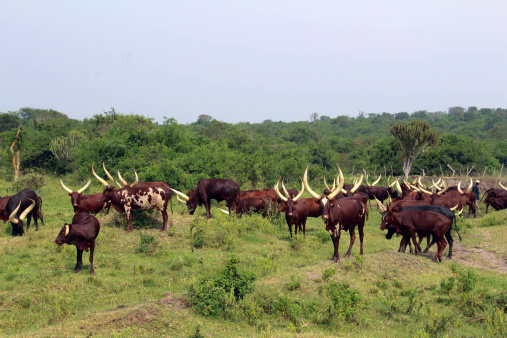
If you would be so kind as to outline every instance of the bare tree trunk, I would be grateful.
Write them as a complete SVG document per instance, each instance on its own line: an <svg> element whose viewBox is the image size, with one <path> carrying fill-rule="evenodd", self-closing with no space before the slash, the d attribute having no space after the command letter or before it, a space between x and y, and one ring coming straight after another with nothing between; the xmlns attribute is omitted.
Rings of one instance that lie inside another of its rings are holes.
<svg viewBox="0 0 507 338"><path fill-rule="evenodd" d="M15 139L9 148L11 153L13 166L14 170L14 179L16 182L19 178L20 157L20 149L21 145L19 143L16 153L14 153L14 148L15 144L19 141L20 137L20 133L23 126L19 126Z"/></svg>
<svg viewBox="0 0 507 338"><path fill-rule="evenodd" d="M455 173L455 171L448 163L447 165L453 172L452 177L454 177Z"/></svg>

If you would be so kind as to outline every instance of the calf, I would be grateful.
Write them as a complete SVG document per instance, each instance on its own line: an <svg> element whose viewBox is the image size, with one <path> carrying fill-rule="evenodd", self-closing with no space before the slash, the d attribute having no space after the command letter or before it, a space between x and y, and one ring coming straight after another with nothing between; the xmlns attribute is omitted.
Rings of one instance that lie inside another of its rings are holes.
<svg viewBox="0 0 507 338"><path fill-rule="evenodd" d="M83 251L88 251L90 248L90 255L89 259L90 263L90 274L95 275L93 264L93 259L95 244L95 240L99 233L100 229L100 224L96 217L88 213L76 213L73 218L72 224L65 224L61 230L55 241L56 244L60 246L65 243L71 245L75 245L77 250L77 262L73 272L76 273L80 271L83 265L82 259Z"/></svg>

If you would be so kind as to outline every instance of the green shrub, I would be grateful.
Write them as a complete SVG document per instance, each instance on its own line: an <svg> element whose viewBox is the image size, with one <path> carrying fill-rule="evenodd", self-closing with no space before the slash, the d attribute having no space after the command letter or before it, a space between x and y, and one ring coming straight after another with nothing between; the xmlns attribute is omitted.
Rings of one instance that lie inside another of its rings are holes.
<svg viewBox="0 0 507 338"><path fill-rule="evenodd" d="M299 289L301 287L301 283L300 278L301 277L292 275L290 277L290 281L287 285L287 290L292 291Z"/></svg>
<svg viewBox="0 0 507 338"><path fill-rule="evenodd" d="M324 244L331 241L331 237L327 231L323 229L319 229L316 233L317 240Z"/></svg>
<svg viewBox="0 0 507 338"><path fill-rule="evenodd" d="M233 302L243 299L245 295L253 291L254 287L253 283L255 279L252 273L238 270L237 265L240 260L236 257L232 257L226 264L224 269L216 275L218 276L201 279L196 283L192 284L189 291L189 295L190 303L197 312L206 316L218 316L223 315L227 304Z"/></svg>
<svg viewBox="0 0 507 338"><path fill-rule="evenodd" d="M157 249L159 244L157 240L153 236L140 233L140 243L137 249L136 248L136 253L143 253L150 254L154 253Z"/></svg>
<svg viewBox="0 0 507 338"><path fill-rule="evenodd" d="M327 297L328 301L324 303L319 314L318 322L329 325L338 325L346 321L350 321L356 314L359 308L359 303L361 299L360 292L357 290L350 288L345 288L343 284L333 281L331 281L324 286L325 296Z"/></svg>
<svg viewBox="0 0 507 338"><path fill-rule="evenodd" d="M274 313L282 316L296 326L299 326L300 320L303 314L303 310L301 306L297 302L286 296L282 294L278 296L278 298L274 300L273 305L273 311Z"/></svg>
<svg viewBox="0 0 507 338"><path fill-rule="evenodd" d="M322 280L327 281L333 276L336 274L336 271L334 267L329 267L325 269L322 274Z"/></svg>

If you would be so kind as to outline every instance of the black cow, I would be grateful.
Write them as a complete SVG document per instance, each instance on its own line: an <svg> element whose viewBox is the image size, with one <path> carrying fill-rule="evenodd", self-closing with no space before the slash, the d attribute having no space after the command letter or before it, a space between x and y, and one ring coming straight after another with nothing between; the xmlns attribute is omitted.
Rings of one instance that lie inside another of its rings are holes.
<svg viewBox="0 0 507 338"><path fill-rule="evenodd" d="M204 204L206 211L206 217L211 218L210 206L210 202L213 198L218 202L225 200L230 213L240 201L240 192L239 185L234 181L230 179L221 179L217 178L215 179L203 179L198 182L196 189L189 190L186 194L171 188L171 190L180 196L185 199L188 210L192 216L197 206L201 206Z"/></svg>
<svg viewBox="0 0 507 338"><path fill-rule="evenodd" d="M42 219L42 215L39 209L41 202L40 198L32 189L25 189L10 197L6 204L5 209L2 213L2 218L5 222L9 220L12 226L12 236L21 236L24 234L23 223L24 218L27 217L27 229L29 228L32 217L33 217L36 230L38 230L38 218Z"/></svg>
<svg viewBox="0 0 507 338"><path fill-rule="evenodd" d="M93 165L92 170L94 175L105 187L100 200L103 203L110 202L116 211L126 215L127 221L127 227L126 232L133 231L133 217L132 210L149 210L154 208L162 212L163 220L163 225L161 231L166 230L168 221L167 207L172 197L169 185L164 182L145 182L137 186L137 180L132 184L116 190L114 186L114 180L103 165L103 169L110 180L110 184L98 176L93 170Z"/></svg>
<svg viewBox="0 0 507 338"><path fill-rule="evenodd" d="M90 274L95 275L93 264L93 258L95 246L95 242L100 230L100 224L96 217L88 213L81 212L83 213L76 213L73 218L72 224L65 223L57 237L55 243L60 246L63 244L75 245L77 250L77 262L73 272L76 273L80 271L83 265L82 259L83 251L88 251L90 248L90 255L89 259L90 263Z"/></svg>

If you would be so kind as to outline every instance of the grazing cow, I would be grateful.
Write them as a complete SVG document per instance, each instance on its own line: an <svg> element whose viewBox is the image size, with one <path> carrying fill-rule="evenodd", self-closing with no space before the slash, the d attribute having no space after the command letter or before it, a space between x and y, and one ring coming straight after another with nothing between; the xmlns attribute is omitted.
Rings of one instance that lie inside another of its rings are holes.
<svg viewBox="0 0 507 338"><path fill-rule="evenodd" d="M109 183L98 176L94 171L92 165L92 172L97 179L105 186L105 188L100 199L102 203L110 202L115 210L126 215L127 221L127 227L126 232L133 231L133 216L132 209L143 210L149 210L154 208L161 212L163 217L163 225L161 231L166 231L168 221L167 206L171 199L171 190L168 184L164 182L145 182L137 186L137 180L132 184L116 190L114 186L114 180L103 164L103 168L110 181Z"/></svg>
<svg viewBox="0 0 507 338"><path fill-rule="evenodd" d="M345 257L349 257L355 240L355 228L357 225L360 238L360 254L363 255L363 242L364 234L363 230L365 221L366 207L362 200L354 197L350 197L337 200L333 199L341 190L344 183L343 175L339 166L337 165L339 172L339 182L338 187L329 195L324 195L320 196L309 187L307 176L308 170L307 165L303 180L305 188L314 198L318 202L322 215L323 220L325 221L326 229L329 233L333 241L334 249L333 260L339 263L339 242L341 230L349 231L350 237L350 245Z"/></svg>
<svg viewBox="0 0 507 338"><path fill-rule="evenodd" d="M306 232L306 222L309 212L307 204L303 201L299 200L304 192L304 184L302 184L302 188L300 192L294 197L290 197L290 193L286 189L282 182L285 193L286 197L279 192L278 186L279 182L277 182L274 189L280 199L286 203L286 207L285 216L287 224L289 228L291 239L292 237L292 224L295 228L295 234L297 235L298 231L298 227L301 234L302 232L305 238Z"/></svg>
<svg viewBox="0 0 507 338"><path fill-rule="evenodd" d="M484 201L486 205L486 213L488 213L488 209L490 205L496 210L502 210L507 208L507 189L500 183L498 184L503 188L491 188L487 190L484 195L485 196Z"/></svg>
<svg viewBox="0 0 507 338"><path fill-rule="evenodd" d="M442 261L442 254L447 244L445 236L451 226L451 221L445 216L441 214L429 211L419 210L410 210L398 212L394 212L389 208L387 208L377 200L380 212L382 216L381 230L391 227L395 228L395 232L405 236L409 236L413 241L415 248L415 254L419 255L419 249L416 235L424 237L432 235L437 244L438 249L432 261Z"/></svg>
<svg viewBox="0 0 507 338"><path fill-rule="evenodd" d="M89 259L90 263L90 274L95 275L93 264L93 259L95 244L95 240L100 232L100 224L96 217L86 212L75 213L71 224L65 223L57 237L55 243L60 246L64 243L70 245L75 245L77 250L77 262L73 272L76 273L80 271L83 265L82 259L83 251L88 251L90 248L90 255Z"/></svg>
<svg viewBox="0 0 507 338"><path fill-rule="evenodd" d="M267 211L268 211L271 200L267 198L257 197L249 197L243 198L236 204L235 212L238 217L245 213L251 216L252 212L258 213L262 213L262 216L265 217L267 216ZM218 209L225 213L229 214L228 210Z"/></svg>
<svg viewBox="0 0 507 338"><path fill-rule="evenodd" d="M62 180L60 180L61 185L64 190L68 192L68 193L71 198L71 202L75 213L85 212L89 213L96 214L104 210L107 215L111 205L110 201L105 203L99 201L102 197L102 193L98 193L89 195L82 195L82 192L91 184L91 178L80 190L74 191L65 186Z"/></svg>
<svg viewBox="0 0 507 338"><path fill-rule="evenodd" d="M38 218L42 219L40 209L41 199L32 189L25 189L12 196L10 196L1 214L5 223L8 219L11 223L12 227L12 236L21 236L24 234L23 223L24 218L27 217L27 229L29 228L32 217L33 217L36 230L38 230ZM5 199L3 201L5 204Z"/></svg>
<svg viewBox="0 0 507 338"><path fill-rule="evenodd" d="M230 213L240 201L240 192L239 185L234 181L230 179L202 179L197 184L196 189L189 190L186 195L183 193L174 189L170 189L175 193L185 199L189 213L192 215L197 207L204 204L206 211L206 216L209 220L211 216L210 207L210 202L213 198L218 202L225 200Z"/></svg>

